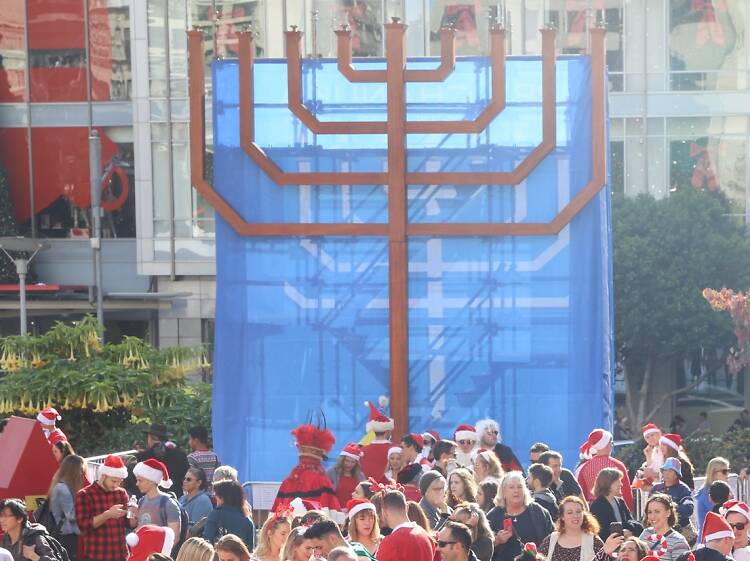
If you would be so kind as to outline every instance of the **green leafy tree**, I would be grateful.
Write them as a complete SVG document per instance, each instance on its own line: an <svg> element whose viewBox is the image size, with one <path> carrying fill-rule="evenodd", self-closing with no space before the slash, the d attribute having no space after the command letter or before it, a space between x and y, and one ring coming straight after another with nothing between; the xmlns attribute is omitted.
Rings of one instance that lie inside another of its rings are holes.
<svg viewBox="0 0 750 561"><path fill-rule="evenodd" d="M706 286L745 287L750 286L750 246L740 227L727 216L729 205L721 194L686 189L660 201L645 195L634 198L615 197L613 209L614 244L615 336L618 353L625 372L627 415L635 427L651 419L668 400L695 387L710 374L723 366L729 349L735 340L731 322L728 317L715 313L701 293ZM705 372L686 387L663 393L650 401L655 376L673 374L659 371L659 365L690 354L704 348Z"/></svg>

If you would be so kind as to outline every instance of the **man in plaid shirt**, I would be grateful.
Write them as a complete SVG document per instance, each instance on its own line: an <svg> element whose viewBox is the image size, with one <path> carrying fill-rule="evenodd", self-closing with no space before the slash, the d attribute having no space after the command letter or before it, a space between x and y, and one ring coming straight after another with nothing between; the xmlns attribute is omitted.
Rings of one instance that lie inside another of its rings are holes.
<svg viewBox="0 0 750 561"><path fill-rule="evenodd" d="M125 538L128 522L126 518L128 511L128 494L121 486L123 480L127 475L127 469L120 457L109 455L100 469L99 480L80 490L77 494L75 502L76 520L81 532L80 538L83 561L124 561L128 554Z"/></svg>

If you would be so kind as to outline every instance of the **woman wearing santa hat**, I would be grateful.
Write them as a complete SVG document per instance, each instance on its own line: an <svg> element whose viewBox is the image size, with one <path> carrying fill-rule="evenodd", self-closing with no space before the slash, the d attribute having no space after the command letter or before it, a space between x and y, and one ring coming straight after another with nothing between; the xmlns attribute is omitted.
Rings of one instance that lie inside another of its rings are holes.
<svg viewBox="0 0 750 561"><path fill-rule="evenodd" d="M368 500L356 499L352 499L347 503L348 517L348 541L361 544L372 556L376 556L377 550L382 539L380 532L375 505Z"/></svg>
<svg viewBox="0 0 750 561"><path fill-rule="evenodd" d="M388 462L388 466L383 475L381 481L385 480L386 481L390 480L395 481L399 472L400 472L403 466L402 463L402 455L403 449L399 446L391 446L388 450L387 454Z"/></svg>
<svg viewBox="0 0 750 561"><path fill-rule="evenodd" d="M649 525L639 537L646 542L652 554L657 556L662 561L675 561L681 555L689 551L690 547L685 538L674 529L678 520L675 506L670 496L665 494L653 494L648 499L645 506L646 518Z"/></svg>
<svg viewBox="0 0 750 561"><path fill-rule="evenodd" d="M359 462L362 455L361 447L355 443L348 443L341 451L338 459L335 465L326 472L332 483L340 505L343 505L347 503L358 484L366 479L360 468Z"/></svg>
<svg viewBox="0 0 750 561"><path fill-rule="evenodd" d="M676 458L680 460L682 472L681 480L692 490L694 490L694 480L693 476L694 470L693 466L682 445L683 441L682 437L678 434L667 433L661 436L658 443L665 462L669 458Z"/></svg>

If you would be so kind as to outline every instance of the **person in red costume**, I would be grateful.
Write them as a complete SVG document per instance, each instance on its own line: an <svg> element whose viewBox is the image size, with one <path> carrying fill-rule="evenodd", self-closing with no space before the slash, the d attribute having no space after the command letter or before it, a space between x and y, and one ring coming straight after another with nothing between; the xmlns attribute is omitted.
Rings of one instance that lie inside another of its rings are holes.
<svg viewBox="0 0 750 561"><path fill-rule="evenodd" d="M394 420L388 417L374 406L371 402L366 402L370 409L370 416L366 426L366 431L374 433L375 439L370 443L363 447L360 462L361 468L367 478L372 478L379 482L383 477L383 475L388 466L388 450L394 445L391 441L391 435L394 428Z"/></svg>
<svg viewBox="0 0 750 561"><path fill-rule="evenodd" d="M345 506L349 500L351 500L352 494L358 484L366 479L360 468L359 463L362 453L360 446L355 443L349 443L343 448L335 465L328 470L327 474L332 483L340 504Z"/></svg>
<svg viewBox="0 0 750 561"><path fill-rule="evenodd" d="M378 549L377 558L381 561L431 561L435 558L436 546L434 541L426 531L409 520L407 513L407 503L403 493L398 490L386 490L383 495L381 516L385 525L393 529L390 535L384 538Z"/></svg>
<svg viewBox="0 0 750 561"><path fill-rule="evenodd" d="M341 508L332 483L321 464L326 455L332 448L336 439L330 430L322 429L311 424L304 424L292 430L299 457L299 462L281 484L272 508L273 513L288 507L291 501L297 497L318 502L322 508L326 508L338 512Z"/></svg>
<svg viewBox="0 0 750 561"><path fill-rule="evenodd" d="M53 444L57 441L67 441L68 439L61 429L56 427L56 422L62 419L56 408L48 407L38 413L36 418L42 426L43 433L50 443Z"/></svg>

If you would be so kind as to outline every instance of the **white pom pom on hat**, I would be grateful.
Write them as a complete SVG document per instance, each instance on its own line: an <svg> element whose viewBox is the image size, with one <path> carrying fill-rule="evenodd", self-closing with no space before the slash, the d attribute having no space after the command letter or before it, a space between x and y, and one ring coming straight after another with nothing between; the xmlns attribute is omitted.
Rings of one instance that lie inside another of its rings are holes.
<svg viewBox="0 0 750 561"><path fill-rule="evenodd" d="M139 536L134 532L130 532L126 537L126 544L132 548L138 545L138 544L140 540Z"/></svg>

